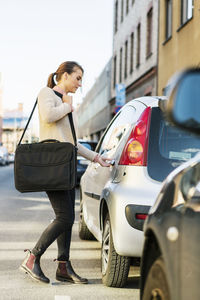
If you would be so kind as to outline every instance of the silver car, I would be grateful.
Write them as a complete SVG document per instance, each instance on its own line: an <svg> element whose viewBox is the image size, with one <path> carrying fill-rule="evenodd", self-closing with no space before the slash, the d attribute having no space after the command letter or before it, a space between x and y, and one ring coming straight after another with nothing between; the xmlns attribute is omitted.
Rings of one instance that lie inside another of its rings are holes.
<svg viewBox="0 0 200 300"><path fill-rule="evenodd" d="M79 233L80 238L85 239L90 239L94 237L102 244L101 260L102 270L102 280L105 285L115 287L121 287L125 285L129 271L130 263L141 257L144 238L143 231L143 224L150 208L153 204L161 188L161 183L170 172L179 165L190 158L189 153L182 151L183 147L187 148L192 146L193 138L180 130L169 125L163 118L163 111L165 107L166 100L156 97L142 97L128 102L119 112L109 124L98 145L96 151L102 155L111 158L115 161L114 165L108 168L102 167L97 163L90 163L81 179L80 192L80 210Z"/></svg>
<svg viewBox="0 0 200 300"><path fill-rule="evenodd" d="M3 165L4 166L9 164L9 156L7 148L3 146L0 146L0 165Z"/></svg>

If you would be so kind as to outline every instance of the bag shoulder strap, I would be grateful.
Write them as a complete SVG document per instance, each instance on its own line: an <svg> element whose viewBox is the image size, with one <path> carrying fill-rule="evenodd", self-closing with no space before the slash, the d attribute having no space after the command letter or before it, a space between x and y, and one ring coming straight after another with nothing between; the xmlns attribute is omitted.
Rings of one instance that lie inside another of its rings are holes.
<svg viewBox="0 0 200 300"><path fill-rule="evenodd" d="M77 145L77 141L75 129L74 125L73 120L72 112L71 111L68 115L71 129L72 133L72 134L74 141L75 146ZM55 94L61 98L61 100L63 95L62 94L58 92L53 90Z"/></svg>
<svg viewBox="0 0 200 300"><path fill-rule="evenodd" d="M77 146L77 139L74 125L73 120L72 112L71 111L68 115L70 123L72 134L74 141L75 146Z"/></svg>
<svg viewBox="0 0 200 300"><path fill-rule="evenodd" d="M33 108L28 120L25 127L20 139L18 145L20 145L26 131L32 117L34 111L37 104L37 98Z"/></svg>
<svg viewBox="0 0 200 300"><path fill-rule="evenodd" d="M77 146L77 141L75 129L73 121L72 113L71 111L68 115L70 123L70 127L71 127L72 134L74 141L75 146ZM36 99L36 101L34 105L30 115L23 132L18 144L19 145L20 145L25 133L27 129L33 114L37 104L37 100L39 99ZM62 94L61 94L56 91L54 91L55 94L61 98L62 98Z"/></svg>

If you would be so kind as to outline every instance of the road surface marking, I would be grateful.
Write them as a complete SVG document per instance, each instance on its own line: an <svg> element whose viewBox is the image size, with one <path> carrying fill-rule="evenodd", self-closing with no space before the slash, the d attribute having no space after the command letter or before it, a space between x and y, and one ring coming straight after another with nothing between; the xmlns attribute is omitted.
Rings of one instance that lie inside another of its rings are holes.
<svg viewBox="0 0 200 300"><path fill-rule="evenodd" d="M65 296L61 295L63 296L55 295L55 300L71 300L71 297L69 296Z"/></svg>

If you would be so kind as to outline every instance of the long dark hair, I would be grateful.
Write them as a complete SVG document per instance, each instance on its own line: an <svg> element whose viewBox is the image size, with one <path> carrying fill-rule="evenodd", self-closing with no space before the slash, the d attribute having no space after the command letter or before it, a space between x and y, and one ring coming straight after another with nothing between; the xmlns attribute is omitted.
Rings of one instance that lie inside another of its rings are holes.
<svg viewBox="0 0 200 300"><path fill-rule="evenodd" d="M72 61L67 61L63 63L62 63L55 72L50 74L48 78L47 85L48 87L53 88L56 84L54 80L54 76L56 76L56 81L58 82L61 78L62 74L66 72L69 74L73 73L75 70L75 68L77 68L81 70L84 74L84 71L82 67L76 62Z"/></svg>

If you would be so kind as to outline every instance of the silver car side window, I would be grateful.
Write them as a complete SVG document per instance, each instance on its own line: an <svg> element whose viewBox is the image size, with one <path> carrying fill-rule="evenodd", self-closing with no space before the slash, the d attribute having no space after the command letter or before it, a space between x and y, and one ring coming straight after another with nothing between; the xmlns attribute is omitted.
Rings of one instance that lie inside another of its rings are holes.
<svg viewBox="0 0 200 300"><path fill-rule="evenodd" d="M120 142L127 133L132 126L134 122L134 114L136 110L133 106L126 106L121 112L108 129L102 141L99 152L101 154L106 154L108 151L110 154L114 154Z"/></svg>

